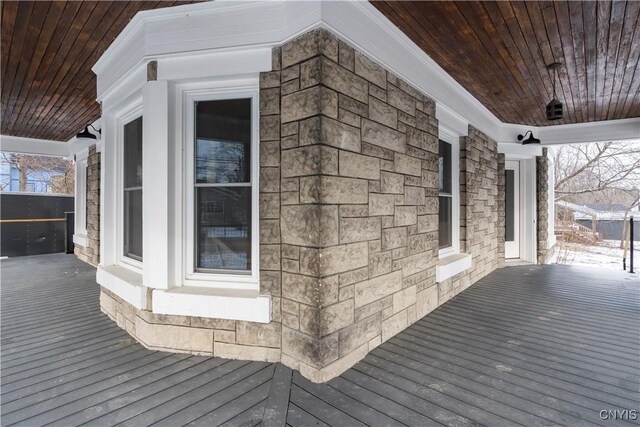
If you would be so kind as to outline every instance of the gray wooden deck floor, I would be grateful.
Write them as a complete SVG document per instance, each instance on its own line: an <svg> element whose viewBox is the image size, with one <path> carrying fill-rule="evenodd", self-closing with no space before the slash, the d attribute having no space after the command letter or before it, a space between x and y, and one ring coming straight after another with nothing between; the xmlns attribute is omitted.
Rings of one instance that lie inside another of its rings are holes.
<svg viewBox="0 0 640 427"><path fill-rule="evenodd" d="M572 425L638 425L639 421L605 421L598 416L601 410L640 409L640 277L620 272L560 266L525 266L500 269L378 348L352 369L325 385L313 384L279 364L237 361L163 353L144 349L99 311L95 271L71 256L62 254L2 260L1 321L1 425L111 426L184 425L329 425L340 426L363 425L478 425L503 426Z"/></svg>

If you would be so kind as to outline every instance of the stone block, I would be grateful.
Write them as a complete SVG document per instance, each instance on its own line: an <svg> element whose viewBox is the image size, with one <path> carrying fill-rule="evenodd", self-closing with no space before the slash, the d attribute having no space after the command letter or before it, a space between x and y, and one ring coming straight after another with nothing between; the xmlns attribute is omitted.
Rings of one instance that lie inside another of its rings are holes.
<svg viewBox="0 0 640 427"><path fill-rule="evenodd" d="M344 42L339 40L339 58L338 62L341 66L346 68L351 71L354 71L355 61L355 53L354 49Z"/></svg>
<svg viewBox="0 0 640 427"><path fill-rule="evenodd" d="M398 248L406 246L408 241L408 236L406 227L397 227L393 228L387 228L382 230L382 249L385 250Z"/></svg>
<svg viewBox="0 0 640 427"><path fill-rule="evenodd" d="M380 178L380 160L377 158L358 154L347 151L340 151L339 156L339 174L343 176L376 180Z"/></svg>
<svg viewBox="0 0 640 427"><path fill-rule="evenodd" d="M434 285L417 293L416 299L416 303L417 317L421 318L425 316L430 312L434 310L438 305L438 287Z"/></svg>
<svg viewBox="0 0 640 427"><path fill-rule="evenodd" d="M381 333L381 326L382 322L381 313L379 312L369 317L365 318L354 324L345 328L339 332L339 340L340 356L347 354L360 346L364 343L369 341Z"/></svg>
<svg viewBox="0 0 640 427"><path fill-rule="evenodd" d="M362 141L387 149L403 153L406 151L406 136L403 134L393 129L367 119L362 119Z"/></svg>
<svg viewBox="0 0 640 427"><path fill-rule="evenodd" d="M322 308L320 314L320 336L322 337L353 324L354 322L354 299L348 299L341 302Z"/></svg>
<svg viewBox="0 0 640 427"><path fill-rule="evenodd" d="M366 180L351 178L332 176L320 176L319 181L312 178L306 177L301 179L301 202L306 203L314 203L319 202L325 204L363 204L368 202L368 183Z"/></svg>
<svg viewBox="0 0 640 427"><path fill-rule="evenodd" d="M404 175L383 171L381 174L381 192L385 193L394 194L404 194Z"/></svg>
<svg viewBox="0 0 640 427"><path fill-rule="evenodd" d="M369 97L369 119L395 129L397 128L398 117L398 113L397 109L373 97Z"/></svg>
<svg viewBox="0 0 640 427"><path fill-rule="evenodd" d="M248 346L218 342L215 345L214 352L215 356L224 358L233 359L247 360L262 361L274 363L280 361L280 349L276 348L252 346Z"/></svg>
<svg viewBox="0 0 640 427"><path fill-rule="evenodd" d="M369 195L369 216L376 216L393 215L395 207L395 197L391 194L377 194L373 193Z"/></svg>
<svg viewBox="0 0 640 427"><path fill-rule="evenodd" d="M265 141L278 141L280 137L280 117L277 115L262 115L260 118L260 138L261 144Z"/></svg>
<svg viewBox="0 0 640 427"><path fill-rule="evenodd" d="M319 280L317 277L305 276L305 275L282 272L282 296L286 299L313 306L318 306L320 297Z"/></svg>
<svg viewBox="0 0 640 427"><path fill-rule="evenodd" d="M266 89L260 89L260 115L280 114L280 90L279 86L274 88Z"/></svg>
<svg viewBox="0 0 640 427"><path fill-rule="evenodd" d="M388 85L387 89L388 103L393 106L399 109L412 116L415 116L416 106L416 99L411 96L405 92L393 85Z"/></svg>
<svg viewBox="0 0 640 427"><path fill-rule="evenodd" d="M394 168L395 172L404 174L409 175L418 176L422 176L422 163L420 159L402 154L398 153L394 153Z"/></svg>
<svg viewBox="0 0 640 427"><path fill-rule="evenodd" d="M342 218L340 221L340 244L357 242L378 239L381 237L381 230L380 219L375 217L368 218Z"/></svg>
<svg viewBox="0 0 640 427"><path fill-rule="evenodd" d="M280 167L280 141L261 141L260 146L260 167Z"/></svg>
<svg viewBox="0 0 640 427"><path fill-rule="evenodd" d="M320 54L322 54L337 62L338 60L338 42L337 38L324 29L318 29L303 34L299 37L283 45L281 49L282 61L282 67L287 68L294 64L304 61Z"/></svg>
<svg viewBox="0 0 640 427"><path fill-rule="evenodd" d="M322 144L353 151L360 151L361 147L360 136L360 129L323 116L324 117L316 117L300 122L300 145Z"/></svg>
<svg viewBox="0 0 640 427"><path fill-rule="evenodd" d="M355 307L361 307L392 294L401 290L402 286L402 274L399 270L391 273L374 278L355 284Z"/></svg>
<svg viewBox="0 0 640 427"><path fill-rule="evenodd" d="M320 61L322 83L328 87L336 91L344 94L359 101L367 103L368 97L368 85L367 81L333 62L321 56Z"/></svg>
<svg viewBox="0 0 640 427"><path fill-rule="evenodd" d="M294 121L322 114L332 118L337 118L338 114L338 98L337 93L323 86L315 86L282 97L281 104L282 102L281 119L283 123Z"/></svg>
<svg viewBox="0 0 640 427"><path fill-rule="evenodd" d="M393 294L393 312L397 313L403 310L416 303L416 286L415 285L406 288L397 293Z"/></svg>
<svg viewBox="0 0 640 427"><path fill-rule="evenodd" d="M342 218L360 218L369 216L369 212L368 205L364 204L358 205L339 205L339 213Z"/></svg>
<svg viewBox="0 0 640 427"><path fill-rule="evenodd" d="M369 255L369 277L373 278L374 277L391 272L392 268L392 255L390 251L383 252L375 253Z"/></svg>
<svg viewBox="0 0 640 427"><path fill-rule="evenodd" d="M405 186L404 199L404 205L412 205L423 206L425 203L425 193L424 188L420 187Z"/></svg>
<svg viewBox="0 0 640 427"><path fill-rule="evenodd" d="M175 350L191 352L201 354L213 354L213 331L209 329L185 326L154 324L147 323L142 318L135 316L135 330L137 336L146 346L157 349Z"/></svg>
<svg viewBox="0 0 640 427"><path fill-rule="evenodd" d="M394 216L394 223L395 227L412 225L417 223L417 210L415 206L396 206Z"/></svg>
<svg viewBox="0 0 640 427"><path fill-rule="evenodd" d="M407 310L404 310L382 321L381 334L382 332L382 341L387 341L387 340L403 330L408 326Z"/></svg>
<svg viewBox="0 0 640 427"><path fill-rule="evenodd" d="M368 117L368 106L366 103L358 101L341 93L339 95L339 108L345 110L362 117Z"/></svg>
<svg viewBox="0 0 640 427"><path fill-rule="evenodd" d="M300 176L304 176L322 174L338 174L338 150L334 148L317 145L310 145L283 151L282 154L282 176L286 178Z"/></svg>
<svg viewBox="0 0 640 427"><path fill-rule="evenodd" d="M281 224L282 242L288 244L312 247L318 247L338 244L339 239L338 236L338 206L330 206L305 205L297 206L293 205L291 206L283 206L281 212Z"/></svg>
<svg viewBox="0 0 640 427"><path fill-rule="evenodd" d="M355 73L373 83L379 87L385 88L387 79L386 74L386 70L365 56L357 52L355 56Z"/></svg>
<svg viewBox="0 0 640 427"><path fill-rule="evenodd" d="M281 339L281 324L273 322L269 323L262 323L238 321L236 331L236 342L239 344L255 346L280 348Z"/></svg>
<svg viewBox="0 0 640 427"><path fill-rule="evenodd" d="M368 246L366 242L359 242L324 248L320 249L319 253L320 257L320 275L325 276L357 269L368 265Z"/></svg>

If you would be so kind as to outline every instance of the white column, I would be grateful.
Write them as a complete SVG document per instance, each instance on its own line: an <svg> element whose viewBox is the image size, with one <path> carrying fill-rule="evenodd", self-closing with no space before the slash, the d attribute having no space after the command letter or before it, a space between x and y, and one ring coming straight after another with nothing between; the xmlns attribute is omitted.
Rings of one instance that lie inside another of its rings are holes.
<svg viewBox="0 0 640 427"><path fill-rule="evenodd" d="M116 248L117 236L117 210L113 207L117 206L117 165L116 163L118 155L117 150L117 132L114 118L112 113L105 113L103 116L102 131L101 137L103 144L101 152L100 191L100 265L105 266L113 265L117 263L117 252Z"/></svg>
<svg viewBox="0 0 640 427"><path fill-rule="evenodd" d="M143 284L148 287L164 289L168 288L170 283L169 240L169 131L168 81L148 81L145 85L143 91Z"/></svg>

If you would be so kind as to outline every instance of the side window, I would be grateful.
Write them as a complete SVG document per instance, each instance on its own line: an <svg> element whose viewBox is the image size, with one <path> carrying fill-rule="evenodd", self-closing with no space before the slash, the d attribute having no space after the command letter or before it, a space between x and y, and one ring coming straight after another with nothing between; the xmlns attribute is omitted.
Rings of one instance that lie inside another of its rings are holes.
<svg viewBox="0 0 640 427"><path fill-rule="evenodd" d="M124 125L124 136L123 143L124 147L123 190L123 211L124 215L123 220L123 256L142 262L142 208L142 131L143 119L140 117Z"/></svg>

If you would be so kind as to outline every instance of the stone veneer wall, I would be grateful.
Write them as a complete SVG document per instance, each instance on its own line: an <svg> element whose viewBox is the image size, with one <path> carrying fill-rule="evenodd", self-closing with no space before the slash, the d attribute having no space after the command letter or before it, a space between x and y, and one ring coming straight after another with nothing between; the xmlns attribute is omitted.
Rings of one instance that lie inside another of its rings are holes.
<svg viewBox="0 0 640 427"><path fill-rule="evenodd" d="M283 362L315 381L325 381L337 375L362 358L368 352L438 306L438 292L435 280L438 233L438 133L434 101L385 70L324 30L317 30L282 47L282 245L283 279L282 284Z"/></svg>
<svg viewBox="0 0 640 427"><path fill-rule="evenodd" d="M549 171L548 148L542 148L542 156L536 157L536 192L537 214L537 260L538 264L546 264L554 254L555 248L548 248L549 228Z"/></svg>
<svg viewBox="0 0 640 427"><path fill-rule="evenodd" d="M95 267L99 262L100 234L100 154L93 145L89 150L87 160L87 186L86 190L87 216L86 220L87 238L87 246L74 245L74 254L81 260Z"/></svg>
<svg viewBox="0 0 640 427"><path fill-rule="evenodd" d="M380 344L498 266L505 253L499 249L500 174L504 175L504 159L499 159L495 143L471 127L461 146L461 178L463 211L468 210L474 220L464 221L463 246L474 255L474 269L437 285L435 278L438 232L438 128L433 101L324 30L314 30L274 50L274 71L261 74L260 113L260 240L261 292L273 296L273 321L268 324L178 316L163 316L135 309L103 288L100 307L111 317L149 348L254 360L281 361L314 381L325 381L343 372Z"/></svg>
<svg viewBox="0 0 640 427"><path fill-rule="evenodd" d="M464 272L438 283L439 304L443 303L496 269L504 266L505 216L505 156L498 153L496 142L472 126L469 126L468 136L460 138L460 243L461 251L472 255L472 267Z"/></svg>

